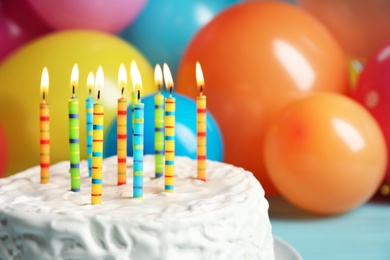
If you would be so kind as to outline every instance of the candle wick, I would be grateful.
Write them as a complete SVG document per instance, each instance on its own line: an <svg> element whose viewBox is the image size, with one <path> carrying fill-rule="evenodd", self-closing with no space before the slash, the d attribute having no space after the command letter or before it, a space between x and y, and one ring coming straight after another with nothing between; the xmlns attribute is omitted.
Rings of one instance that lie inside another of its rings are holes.
<svg viewBox="0 0 390 260"><path fill-rule="evenodd" d="M141 97L140 92L140 91L139 89L137 94L138 102L140 101L140 95Z"/></svg>
<svg viewBox="0 0 390 260"><path fill-rule="evenodd" d="M169 88L170 96L171 98L172 96L173 87L171 87Z"/></svg>
<svg viewBox="0 0 390 260"><path fill-rule="evenodd" d="M100 90L98 90L97 96L98 102L100 99Z"/></svg>
<svg viewBox="0 0 390 260"><path fill-rule="evenodd" d="M89 91L89 95L93 94L92 93L92 89L90 87Z"/></svg>
<svg viewBox="0 0 390 260"><path fill-rule="evenodd" d="M162 86L162 84L158 84L158 91L161 92Z"/></svg>
<svg viewBox="0 0 390 260"><path fill-rule="evenodd" d="M124 94L124 87L122 87L121 92L122 98Z"/></svg>
<svg viewBox="0 0 390 260"><path fill-rule="evenodd" d="M72 97L75 97L75 87L73 84L72 89Z"/></svg>
<svg viewBox="0 0 390 260"><path fill-rule="evenodd" d="M200 85L200 96L203 96L203 85Z"/></svg>
<svg viewBox="0 0 390 260"><path fill-rule="evenodd" d="M46 96L45 91L43 91L42 96L43 102L47 101L46 100Z"/></svg>

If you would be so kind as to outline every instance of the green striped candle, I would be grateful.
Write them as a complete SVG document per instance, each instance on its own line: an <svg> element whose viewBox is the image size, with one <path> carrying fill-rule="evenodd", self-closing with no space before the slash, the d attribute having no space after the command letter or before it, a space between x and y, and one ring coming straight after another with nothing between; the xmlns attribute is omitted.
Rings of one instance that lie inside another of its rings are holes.
<svg viewBox="0 0 390 260"><path fill-rule="evenodd" d="M161 67L158 63L155 68L155 72L154 76L155 78L155 82L158 88L159 93L155 95L154 99L155 105L155 137L154 141L155 155L155 178L159 178L163 176L164 164L164 97L161 93L162 81L162 72Z"/></svg>
<svg viewBox="0 0 390 260"><path fill-rule="evenodd" d="M80 144L79 121L79 101L75 94L75 90L77 86L78 82L78 67L76 63L73 67L71 77L71 81L72 95L68 102L69 120L69 136L70 158L70 172L71 186L71 190L75 192L80 192Z"/></svg>

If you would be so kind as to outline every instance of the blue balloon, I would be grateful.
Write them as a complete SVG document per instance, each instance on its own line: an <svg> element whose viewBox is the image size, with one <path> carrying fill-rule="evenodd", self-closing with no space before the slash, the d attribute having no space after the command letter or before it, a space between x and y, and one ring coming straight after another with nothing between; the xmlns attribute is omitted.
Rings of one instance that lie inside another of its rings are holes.
<svg viewBox="0 0 390 260"><path fill-rule="evenodd" d="M176 114L175 137L175 154L178 156L187 156L193 159L195 159L197 155L197 143L196 120L196 104L194 100L179 94L175 93L173 95L176 99ZM211 114L207 110L207 159L218 161L223 161L223 142L221 133L217 123ZM154 94L143 97L141 101L144 103L144 154L154 154ZM118 154L117 153L117 118L114 118L105 136L104 155L106 157ZM128 106L128 125L127 136L128 156L133 156L131 135L132 131L131 124L131 106ZM169 92L163 91L164 96L168 96Z"/></svg>
<svg viewBox="0 0 390 260"><path fill-rule="evenodd" d="M240 0L164 0L162 1L156 0L154 1L149 1L144 9L134 22L129 25L124 31L120 32L119 36L132 44L141 51L152 64L156 64L169 63L173 77L175 78L179 63L183 53L188 44L197 31L215 17L218 13L234 3L240 2Z"/></svg>

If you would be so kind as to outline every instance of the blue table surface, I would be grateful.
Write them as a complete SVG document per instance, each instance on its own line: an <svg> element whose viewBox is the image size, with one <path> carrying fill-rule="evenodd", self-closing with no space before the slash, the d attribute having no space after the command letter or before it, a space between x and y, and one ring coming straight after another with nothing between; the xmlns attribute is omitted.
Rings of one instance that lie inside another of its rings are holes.
<svg viewBox="0 0 390 260"><path fill-rule="evenodd" d="M355 209L343 214L331 216L325 216L317 215L303 211L292 205L283 198L277 196L267 198L270 204L269 213L273 230L273 234L283 239L296 249L301 255L304 260L341 259L362 259L375 260L390 259L390 198L382 197L376 197L369 202Z"/></svg>

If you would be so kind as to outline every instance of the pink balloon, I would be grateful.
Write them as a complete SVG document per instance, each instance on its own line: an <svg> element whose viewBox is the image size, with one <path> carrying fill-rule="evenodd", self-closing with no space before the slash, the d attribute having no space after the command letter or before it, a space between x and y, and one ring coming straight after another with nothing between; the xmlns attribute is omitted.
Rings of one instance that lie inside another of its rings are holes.
<svg viewBox="0 0 390 260"><path fill-rule="evenodd" d="M0 37L1 41L0 48L0 60L2 59L13 50L22 44L27 41L27 37L25 36L23 28L22 28L16 23L8 18L4 16L0 16Z"/></svg>
<svg viewBox="0 0 390 260"><path fill-rule="evenodd" d="M352 96L355 99L369 110L378 122L384 134L386 140L387 150L390 151L390 90L390 42L389 42L367 61L358 79L357 84ZM390 163L389 163L387 167L385 179L390 183ZM390 161L390 152L388 159Z"/></svg>
<svg viewBox="0 0 390 260"><path fill-rule="evenodd" d="M0 3L0 12L2 13L0 16L0 38L1 42L0 47L0 61L12 51L21 45L46 33L49 32L48 27L41 22L36 16L34 12L26 1L28 0L6 0Z"/></svg>
<svg viewBox="0 0 390 260"><path fill-rule="evenodd" d="M50 31L48 27L37 15L34 9L29 4L28 0L3 0L1 8L6 16L10 18L10 19L18 24L23 28L25 28L25 33L28 39L32 39L47 33Z"/></svg>
<svg viewBox="0 0 390 260"><path fill-rule="evenodd" d="M147 0L96 0L92 1L80 0L29 0L30 3L43 20L50 26L55 29L91 29L100 30L108 32L117 32L123 29L133 20L134 20L143 8Z"/></svg>

